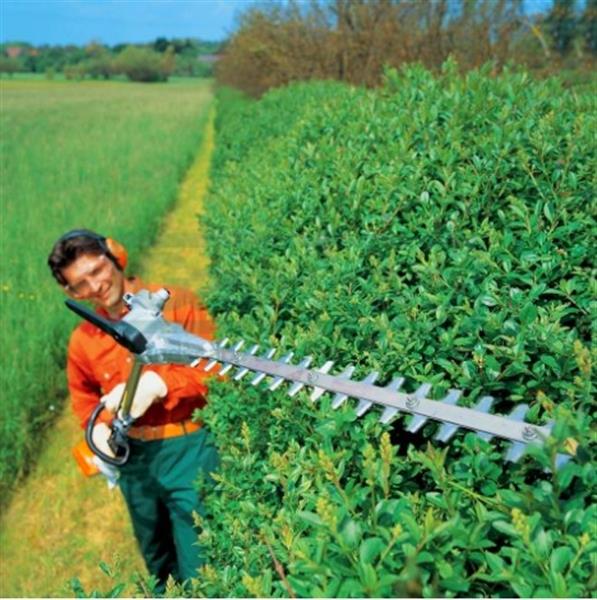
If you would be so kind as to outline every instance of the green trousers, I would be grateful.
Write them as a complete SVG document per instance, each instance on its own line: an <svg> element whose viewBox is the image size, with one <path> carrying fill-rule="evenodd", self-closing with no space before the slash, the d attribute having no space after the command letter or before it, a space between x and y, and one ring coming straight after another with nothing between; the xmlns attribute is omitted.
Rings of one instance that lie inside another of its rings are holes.
<svg viewBox="0 0 597 600"><path fill-rule="evenodd" d="M197 540L197 532L194 526L193 512L203 515L204 509L195 484L201 473L208 479L210 473L216 471L219 463L217 451L207 430L203 427L197 431L190 434L164 440L146 441L130 440L131 451L129 461L120 470L119 484L127 503L135 534L149 572L158 578L158 589L162 589L170 573L178 582L197 576L197 568L206 562Z"/></svg>

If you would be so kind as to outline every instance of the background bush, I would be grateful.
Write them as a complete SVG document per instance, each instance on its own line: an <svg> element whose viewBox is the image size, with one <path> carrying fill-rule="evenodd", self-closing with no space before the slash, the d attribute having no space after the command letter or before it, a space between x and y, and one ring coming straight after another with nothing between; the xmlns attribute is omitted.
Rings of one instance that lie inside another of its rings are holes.
<svg viewBox="0 0 597 600"><path fill-rule="evenodd" d="M398 373L407 378L407 392L428 381L438 399L452 386L464 390L462 404L471 406L483 393L496 397L495 412L507 413L521 402L529 403L530 422L558 421L549 444L513 466L502 459L508 444L461 432L447 445L429 441L438 424L429 422L418 435L405 434L409 416L382 427L376 408L357 421L351 401L335 412L325 397L314 406L305 391L293 398L229 381L213 389L204 417L215 433L224 460L200 538L213 562L204 568L193 593L214 596L454 596L588 596L595 587L594 470L590 460L592 331L595 307L592 251L595 117L591 97L566 93L555 79L537 83L521 72L490 78L487 67L459 78L454 63L446 63L437 78L420 66L387 72L383 89L373 92L329 82L294 85L267 94L257 103L225 90L220 94L210 211L204 216L214 283L208 302L219 323L219 335L312 356L317 364L333 358L337 371L350 363L357 365L356 379L378 369L385 383ZM549 471L557 451L573 447L571 436L579 443L575 459L555 474Z"/></svg>
<svg viewBox="0 0 597 600"><path fill-rule="evenodd" d="M165 81L172 70L172 66L168 64L165 57L156 52L149 49L129 46L120 53L113 61L113 69L117 72L125 74L131 81L140 82L148 82Z"/></svg>
<svg viewBox="0 0 597 600"><path fill-rule="evenodd" d="M267 90L294 81L317 79L335 79L359 85L376 86L382 84L384 66L400 67L408 63L419 62L436 72L450 56L455 58L463 72L491 61L496 73L511 61L542 74L567 71L572 75L567 84L574 84L577 79L591 81L597 49L597 0L553 0L549 2L526 4L518 0L404 0L397 2L383 0L311 0L311 2L266 3L250 7L240 15L238 27L224 47L222 60L217 63L216 73L219 83L233 86L257 97Z"/></svg>

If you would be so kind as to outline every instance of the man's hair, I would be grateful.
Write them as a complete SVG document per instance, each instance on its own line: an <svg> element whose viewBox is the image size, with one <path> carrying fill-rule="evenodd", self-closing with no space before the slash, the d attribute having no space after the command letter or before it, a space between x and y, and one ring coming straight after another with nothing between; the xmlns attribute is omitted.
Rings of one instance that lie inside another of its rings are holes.
<svg viewBox="0 0 597 600"><path fill-rule="evenodd" d="M70 265L80 256L85 254L98 255L106 255L115 265L120 270L122 270L116 259L109 250L106 244L106 239L102 236L94 232L86 230L76 230L63 235L54 245L47 261L53 276L60 285L67 285L67 281L62 274L62 270Z"/></svg>

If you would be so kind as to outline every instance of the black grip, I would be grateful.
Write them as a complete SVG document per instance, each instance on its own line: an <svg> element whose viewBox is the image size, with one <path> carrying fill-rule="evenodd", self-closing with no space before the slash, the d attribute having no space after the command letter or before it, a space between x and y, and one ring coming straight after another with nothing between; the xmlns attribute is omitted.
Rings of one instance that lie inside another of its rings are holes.
<svg viewBox="0 0 597 600"><path fill-rule="evenodd" d="M145 350L147 345L147 341L145 337L140 331L130 324L123 321L113 321L106 319L83 305L69 299L64 301L68 308L86 320L92 323L115 339L115 341L126 348L134 354L142 354Z"/></svg>
<svg viewBox="0 0 597 600"><path fill-rule="evenodd" d="M130 448L126 440L119 440L118 446L114 449L116 456L113 457L101 451L95 444L93 440L93 427L94 429L98 417L104 408L103 403L99 403L92 413L87 425L85 432L85 439L92 452L105 462L114 466L123 466L128 460L130 453Z"/></svg>

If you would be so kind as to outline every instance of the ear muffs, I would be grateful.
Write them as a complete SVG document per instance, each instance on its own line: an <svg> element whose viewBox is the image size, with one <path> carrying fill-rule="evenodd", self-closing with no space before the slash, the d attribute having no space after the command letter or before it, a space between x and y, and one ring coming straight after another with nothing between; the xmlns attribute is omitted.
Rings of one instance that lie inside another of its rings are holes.
<svg viewBox="0 0 597 600"><path fill-rule="evenodd" d="M124 246L115 240L111 238L105 238L105 244L108 251L114 258L119 268L124 271L127 265L128 261L128 254Z"/></svg>
<svg viewBox="0 0 597 600"><path fill-rule="evenodd" d="M103 251L109 258L113 258L120 269L124 271L128 262L128 254L124 246L112 238L107 238L90 230L84 229L75 229L64 234L58 241L61 242L76 238L77 237L85 237L98 241Z"/></svg>

